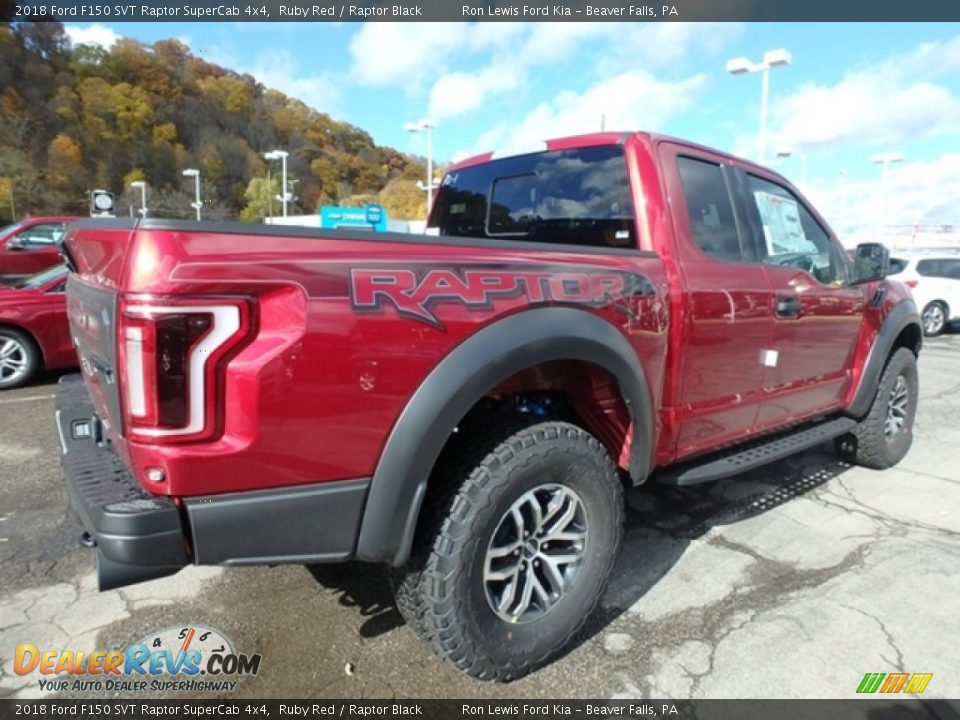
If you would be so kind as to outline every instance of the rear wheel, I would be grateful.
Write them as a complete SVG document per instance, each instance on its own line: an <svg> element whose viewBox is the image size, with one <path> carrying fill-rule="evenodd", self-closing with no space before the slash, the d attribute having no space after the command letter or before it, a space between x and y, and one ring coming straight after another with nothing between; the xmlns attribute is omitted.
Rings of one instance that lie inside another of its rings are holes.
<svg viewBox="0 0 960 720"><path fill-rule="evenodd" d="M907 453L912 443L912 433L917 405L918 389L918 374L915 354L907 348L900 348L891 357L881 377L876 394L868 414L853 433L842 436L836 440L836 447L842 459L852 463L876 469L886 469L898 463Z"/></svg>
<svg viewBox="0 0 960 720"><path fill-rule="evenodd" d="M39 352L31 338L21 331L5 328L0 328L0 390L17 387L27 382L33 375L39 367Z"/></svg>
<svg viewBox="0 0 960 720"><path fill-rule="evenodd" d="M922 314L922 319L924 335L930 337L939 335L944 331L947 320L947 306L941 301L937 300L929 303L924 307Z"/></svg>
<svg viewBox="0 0 960 720"><path fill-rule="evenodd" d="M544 422L511 432L490 432L467 453L451 476L435 476L431 481L446 484L425 512L433 527L420 534L412 561L393 575L398 606L410 624L447 662L475 677L505 681L522 676L562 652L593 610L606 584L620 540L624 514L620 481L607 451L590 433L565 422Z"/></svg>

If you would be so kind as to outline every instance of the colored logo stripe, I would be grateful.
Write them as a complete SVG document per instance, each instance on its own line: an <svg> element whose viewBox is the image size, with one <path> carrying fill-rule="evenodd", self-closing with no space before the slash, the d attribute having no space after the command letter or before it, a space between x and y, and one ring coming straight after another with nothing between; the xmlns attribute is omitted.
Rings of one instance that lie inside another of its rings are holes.
<svg viewBox="0 0 960 720"><path fill-rule="evenodd" d="M904 690L907 693L923 693L932 678L933 674L931 673L914 673L911 677Z"/></svg>
<svg viewBox="0 0 960 720"><path fill-rule="evenodd" d="M861 682L857 690L857 693L874 693L879 687L881 682L886 675L883 673L866 673Z"/></svg>
<svg viewBox="0 0 960 720"><path fill-rule="evenodd" d="M857 694L870 694L878 692L887 694L896 693L907 693L918 694L923 693L932 678L933 673L865 673L857 689Z"/></svg>

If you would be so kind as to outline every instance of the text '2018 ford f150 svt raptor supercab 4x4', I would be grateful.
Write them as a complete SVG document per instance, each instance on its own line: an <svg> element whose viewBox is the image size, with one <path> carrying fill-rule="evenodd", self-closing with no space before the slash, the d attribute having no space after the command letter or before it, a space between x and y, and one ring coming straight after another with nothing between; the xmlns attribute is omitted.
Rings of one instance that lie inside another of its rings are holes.
<svg viewBox="0 0 960 720"><path fill-rule="evenodd" d="M397 604L411 627L450 663L479 678L509 680L547 662L565 648L599 600L614 561L624 521L623 490L649 482L689 485L729 476L833 439L845 459L874 468L891 467L909 451L918 394L917 359L923 331L908 289L885 279L887 253L881 245L865 244L850 259L822 217L790 183L761 166L690 143L645 133L605 133L550 141L523 154L478 156L451 166L444 176L428 225L436 236L171 221L83 221L71 227L63 248L70 265L68 312L83 374L62 379L57 411L66 480L105 589L160 577L193 563L234 565L366 561L391 565Z"/></svg>

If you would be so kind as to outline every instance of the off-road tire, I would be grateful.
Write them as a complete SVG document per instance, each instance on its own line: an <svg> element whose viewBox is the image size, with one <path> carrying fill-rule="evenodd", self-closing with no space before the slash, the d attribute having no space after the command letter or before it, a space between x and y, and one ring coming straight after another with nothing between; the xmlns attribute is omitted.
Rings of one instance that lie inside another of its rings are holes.
<svg viewBox="0 0 960 720"><path fill-rule="evenodd" d="M943 333L947 326L948 314L948 309L945 303L940 300L935 300L927 304L923 309L921 316L924 335L928 337L936 337ZM938 317L940 318L940 322L934 324L928 328L928 314L929 312L939 309L940 313Z"/></svg>
<svg viewBox="0 0 960 720"><path fill-rule="evenodd" d="M507 681L523 676L562 653L592 613L608 581L622 534L624 515L621 483L609 454L599 441L580 427L559 421L538 422L527 417L520 428L489 423L459 441L465 449L460 453L445 452L430 482L442 490L428 493L410 562L392 573L397 605L407 622L445 661L479 679ZM581 500L588 525L582 561L566 594L545 614L528 622L512 623L500 618L489 605L483 580L484 557L490 540L504 514L520 496L546 482L571 488Z"/></svg>
<svg viewBox="0 0 960 720"><path fill-rule="evenodd" d="M918 389L917 358L910 349L900 347L892 354L880 379L875 397L867 415L853 432L837 438L835 445L839 456L846 462L874 469L886 469L895 465L906 455L912 443L914 421L917 407ZM908 393L906 416L902 430L892 437L886 436L885 429L889 402L898 377L902 376L906 382Z"/></svg>
<svg viewBox="0 0 960 720"><path fill-rule="evenodd" d="M24 356L26 363L24 370L14 378L4 379L4 373L0 373L0 390L10 389L24 385L34 376L41 366L41 356L40 351L32 337L22 331L7 327L0 327L0 351L8 340L13 340L21 349L18 354Z"/></svg>

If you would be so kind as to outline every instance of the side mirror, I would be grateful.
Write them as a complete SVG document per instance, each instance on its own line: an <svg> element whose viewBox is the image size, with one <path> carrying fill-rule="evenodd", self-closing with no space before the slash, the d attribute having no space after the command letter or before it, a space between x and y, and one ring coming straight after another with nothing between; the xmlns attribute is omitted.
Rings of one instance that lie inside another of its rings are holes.
<svg viewBox="0 0 960 720"><path fill-rule="evenodd" d="M882 243L864 243L858 245L855 251L852 284L857 285L884 279L888 273L889 261L889 251Z"/></svg>
<svg viewBox="0 0 960 720"><path fill-rule="evenodd" d="M26 248L26 243L23 238L16 236L7 241L7 250L22 250Z"/></svg>

